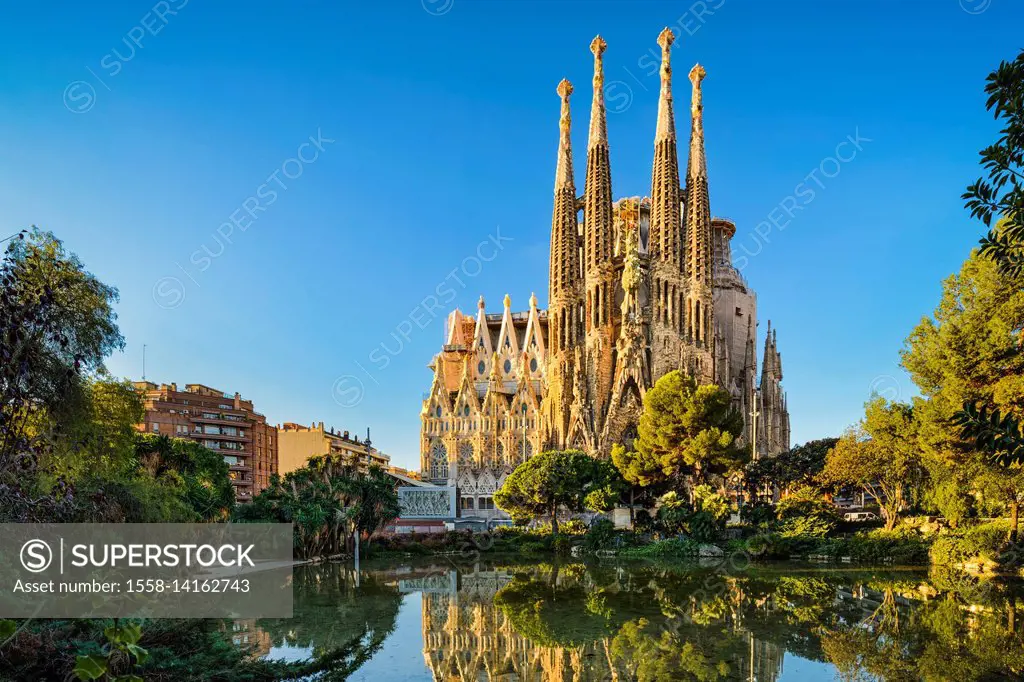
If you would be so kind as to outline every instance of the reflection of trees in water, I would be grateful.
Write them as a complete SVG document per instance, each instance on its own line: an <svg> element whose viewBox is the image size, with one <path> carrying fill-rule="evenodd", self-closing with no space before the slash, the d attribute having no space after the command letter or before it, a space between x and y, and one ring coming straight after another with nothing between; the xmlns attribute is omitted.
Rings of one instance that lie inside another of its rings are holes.
<svg viewBox="0 0 1024 682"><path fill-rule="evenodd" d="M758 568L729 573L697 568L575 563L480 567L458 574L452 569L435 566L362 573L358 589L351 569L338 564L296 570L296 618L258 623L274 642L311 647L317 669L331 672L317 680L342 680L372 656L394 629L402 592L422 591L423 654L436 680L505 680L644 681L676 680L776 682L781 674L783 652L835 665L843 680L955 680L959 682L1022 679L1024 656L1017 597L1012 588L939 573L833 571Z"/></svg>
<svg viewBox="0 0 1024 682"><path fill-rule="evenodd" d="M873 580L865 586L879 595L876 608L867 617L838 624L821 632L822 647L827 659L836 666L842 680L877 680L885 682L898 682L914 680L955 680L959 682L977 682L991 680L1019 680L1024 678L1024 641L1016 616L1018 598L1003 586L993 584L989 590L972 582L966 582L966 592L950 591L939 594L935 598L907 607L908 586L904 583Z"/></svg>
<svg viewBox="0 0 1024 682"><path fill-rule="evenodd" d="M785 650L811 660L833 663L844 679L977 681L1022 678L1024 652L1013 595L971 584L969 592L940 591L921 574L902 572L783 572L760 568L729 574L701 569L571 564L518 567L462 575L458 591L425 595L424 624L425 657L437 680L502 679L513 672L521 680L754 680L772 682L780 677Z"/></svg>
<svg viewBox="0 0 1024 682"><path fill-rule="evenodd" d="M273 644L310 648L313 655L313 670L322 673L315 678L320 681L343 680L372 657L395 628L401 600L400 591L378 578L364 573L357 577L352 567L344 564L326 564L317 566L297 567L294 573L294 590L295 598L294 617L290 619L261 619L257 626L269 635Z"/></svg>

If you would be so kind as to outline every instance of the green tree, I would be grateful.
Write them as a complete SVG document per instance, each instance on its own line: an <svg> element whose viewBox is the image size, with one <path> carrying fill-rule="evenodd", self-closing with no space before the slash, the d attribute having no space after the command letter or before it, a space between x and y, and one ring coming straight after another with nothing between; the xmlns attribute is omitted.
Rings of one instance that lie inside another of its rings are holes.
<svg viewBox="0 0 1024 682"><path fill-rule="evenodd" d="M136 449L138 432L135 426L144 420L144 410L141 397L128 380L115 380L104 373L83 382L75 395L53 411L37 414L37 430L51 441L51 448L43 465L50 473L73 480L89 477L112 479L123 479L132 475L138 464Z"/></svg>
<svg viewBox="0 0 1024 682"><path fill-rule="evenodd" d="M143 474L159 481L166 480L177 488L177 496L191 509L196 519L204 521L224 520L234 507L234 489L231 482L229 465L225 462L223 456L191 440L152 434L139 434L136 446L139 465Z"/></svg>
<svg viewBox="0 0 1024 682"><path fill-rule="evenodd" d="M370 467L368 471L362 471L337 456L326 455L310 458L305 466L281 477L273 476L269 487L257 494L249 504L235 507L235 520L254 522L267 521L294 524L296 552L304 558L337 554L348 546L348 539L356 532L371 534L399 515L400 510L393 480L377 467Z"/></svg>
<svg viewBox="0 0 1024 682"><path fill-rule="evenodd" d="M745 486L753 495L771 485L780 490L784 498L797 489L816 486L816 478L823 470L828 452L838 443L838 438L830 437L807 442L771 457L762 457L749 463L744 473Z"/></svg>
<svg viewBox="0 0 1024 682"><path fill-rule="evenodd" d="M605 511L613 505L620 495L623 487L616 471L609 462L591 457L580 451L545 451L521 463L505 480L502 486L494 495L495 504L518 520L544 515L551 516L553 533L558 533L558 511L562 506L572 512L580 512L586 509Z"/></svg>
<svg viewBox="0 0 1024 682"><path fill-rule="evenodd" d="M660 378L646 394L639 426L639 436L634 443L635 451L616 449L612 455L614 464L629 483L643 487L651 487L658 492L673 489L692 490L695 485L709 482L711 475L722 475L735 470L741 465L746 453L735 443L743 428L743 419L731 406L730 393L716 385L698 386L693 379L675 370Z"/></svg>
<svg viewBox="0 0 1024 682"><path fill-rule="evenodd" d="M877 396L865 404L865 417L858 426L850 429L827 455L825 466L819 478L822 483L836 487L857 488L875 497L884 516L886 529L892 529L905 503L907 493L920 485L924 475L917 438L917 426L912 409L909 405L887 401Z"/></svg>
<svg viewBox="0 0 1024 682"><path fill-rule="evenodd" d="M988 76L985 91L989 96L986 105L1003 127L996 142L981 151L981 162L988 174L987 179L979 178L962 196L973 217L979 218L989 227L994 220L1004 219L981 240L981 254L993 259L1007 276L1018 277L1024 274L1024 50L1012 62L1000 62L999 67Z"/></svg>
<svg viewBox="0 0 1024 682"><path fill-rule="evenodd" d="M819 491L810 487L798 488L790 495L780 501L776 508L776 529L783 537L824 537L830 534L842 519L834 505L825 499Z"/></svg>
<svg viewBox="0 0 1024 682"><path fill-rule="evenodd" d="M61 521L72 513L75 502L73 489L62 480L39 479L39 465L60 442L69 440L62 430L64 423L53 418L69 405L82 405L86 378L103 372L103 359L111 350L124 346L111 305L118 299L116 290L99 282L52 234L37 231L18 233L8 246L0 266L0 482L7 486L0 502L0 519L12 521Z"/></svg>
<svg viewBox="0 0 1024 682"><path fill-rule="evenodd" d="M901 354L903 365L923 395L915 403L915 412L921 424L920 438L935 485L943 485L948 480L938 476L953 476L949 496L954 497L958 488L966 494L984 487L989 498L995 494L1012 516L1023 500L1016 482L1021 472L996 462L970 438L964 438L960 414L965 403L1020 419L1024 414L1024 275L1002 274L995 263L974 251L956 274L944 280L941 300L932 317L925 317L911 333ZM1012 524L1010 534L1016 538L1016 524ZM1004 485L995 485L999 478L1005 478Z"/></svg>

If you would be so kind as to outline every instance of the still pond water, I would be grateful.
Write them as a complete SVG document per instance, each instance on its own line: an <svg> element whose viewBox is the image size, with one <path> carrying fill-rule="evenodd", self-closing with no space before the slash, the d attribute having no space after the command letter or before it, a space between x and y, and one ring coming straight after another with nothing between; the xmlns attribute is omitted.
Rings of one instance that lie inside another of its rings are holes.
<svg viewBox="0 0 1024 682"><path fill-rule="evenodd" d="M958 574L912 569L863 569L805 564L778 564L760 567L700 566L694 564L489 562L467 564L439 560L405 565L364 563L358 576L350 565L301 566L295 573L295 618L245 623L241 636L263 656L294 660L326 655L358 637L358 644L347 659L356 668L349 680L393 681L677 680L775 682L842 680L1022 680L1024 673L1024 591L1017 585L979 582Z"/></svg>

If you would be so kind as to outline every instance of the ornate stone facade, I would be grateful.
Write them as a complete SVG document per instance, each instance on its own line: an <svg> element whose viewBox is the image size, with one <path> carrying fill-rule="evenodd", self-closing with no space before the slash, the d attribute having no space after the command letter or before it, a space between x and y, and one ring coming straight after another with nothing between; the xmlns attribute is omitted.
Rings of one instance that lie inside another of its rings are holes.
<svg viewBox="0 0 1024 682"><path fill-rule="evenodd" d="M678 368L704 383L716 382L729 390L746 421L745 443L754 438L758 455L775 454L789 447L789 418L782 386L782 366L774 332L769 329L759 383L756 356L756 296L732 264L729 243L736 229L731 221L711 217L704 144L702 82L707 73L699 64L690 71L692 122L685 186L681 186L672 96L670 50L675 37L667 28L657 39L662 51L661 81L650 197L613 200L603 85L604 40L597 36L590 46L594 57L593 93L583 197L576 197L570 136L572 84L563 80L557 88L561 103L551 237L548 310L539 310L533 295L527 312L513 313L507 294L501 314L486 314L482 298L475 318L456 310L448 316L445 345L430 365L435 377L422 409L421 460L423 478L459 486L464 515L495 516L491 496L517 464L544 448L576 448L606 457L614 443L629 443L635 435L645 393L663 374Z"/></svg>

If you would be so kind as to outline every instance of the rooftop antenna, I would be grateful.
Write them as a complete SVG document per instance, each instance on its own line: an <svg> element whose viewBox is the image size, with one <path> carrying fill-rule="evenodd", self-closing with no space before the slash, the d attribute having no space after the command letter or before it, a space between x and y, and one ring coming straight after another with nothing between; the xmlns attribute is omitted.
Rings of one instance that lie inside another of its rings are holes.
<svg viewBox="0 0 1024 682"><path fill-rule="evenodd" d="M146 382L146 365L145 367L146 359L146 349L147 345L145 343L143 346L142 369L142 380Z"/></svg>

